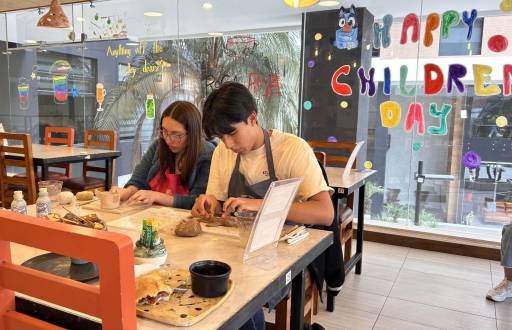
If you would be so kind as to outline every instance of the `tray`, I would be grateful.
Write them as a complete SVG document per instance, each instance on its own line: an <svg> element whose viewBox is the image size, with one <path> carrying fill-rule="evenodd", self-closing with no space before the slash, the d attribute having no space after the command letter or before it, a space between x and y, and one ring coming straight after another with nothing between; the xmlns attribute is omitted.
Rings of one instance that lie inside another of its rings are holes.
<svg viewBox="0 0 512 330"><path fill-rule="evenodd" d="M93 263L87 263L79 265L71 263L70 257L48 252L47 254L40 255L26 261L21 265L23 266L63 277L78 281L85 282L98 278L99 275L97 266Z"/></svg>
<svg viewBox="0 0 512 330"><path fill-rule="evenodd" d="M168 285L172 287L176 287L175 274L186 278L187 291L183 293L173 293L168 301L161 301L156 305L136 305L137 315L154 320L176 326L191 326L203 319L221 305L233 291L234 284L231 278L228 283L228 290L224 296L215 298L205 298L197 296L191 291L190 274L187 270L168 269L169 273L167 277L169 281ZM158 271L161 271L166 268L162 268Z"/></svg>

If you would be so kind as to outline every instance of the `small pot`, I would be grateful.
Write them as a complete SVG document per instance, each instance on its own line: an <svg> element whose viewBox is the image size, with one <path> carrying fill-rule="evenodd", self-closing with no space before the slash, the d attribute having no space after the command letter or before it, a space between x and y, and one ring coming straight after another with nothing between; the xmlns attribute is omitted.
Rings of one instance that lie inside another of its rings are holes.
<svg viewBox="0 0 512 330"><path fill-rule="evenodd" d="M194 263L190 265L189 269L191 276L192 289L193 293L199 296L207 298L212 298L222 296L227 292L229 276L231 272L231 267L227 264L219 261L211 260L202 260Z"/></svg>

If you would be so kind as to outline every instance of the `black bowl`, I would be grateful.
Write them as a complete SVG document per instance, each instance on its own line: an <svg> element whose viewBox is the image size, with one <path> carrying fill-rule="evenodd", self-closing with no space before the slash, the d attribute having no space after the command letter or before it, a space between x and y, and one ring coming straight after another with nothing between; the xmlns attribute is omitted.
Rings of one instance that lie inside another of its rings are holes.
<svg viewBox="0 0 512 330"><path fill-rule="evenodd" d="M192 289L193 293L201 297L212 298L221 296L226 293L228 286L228 281L231 270L231 267L227 264L219 261L211 260L202 260L194 263L190 265L189 270L191 275Z"/></svg>

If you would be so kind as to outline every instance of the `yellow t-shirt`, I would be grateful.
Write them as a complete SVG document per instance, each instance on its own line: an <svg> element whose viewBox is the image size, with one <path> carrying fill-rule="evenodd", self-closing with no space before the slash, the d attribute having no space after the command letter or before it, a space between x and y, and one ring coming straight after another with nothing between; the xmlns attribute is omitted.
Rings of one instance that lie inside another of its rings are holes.
<svg viewBox="0 0 512 330"><path fill-rule="evenodd" d="M273 129L270 137L275 173L279 180L302 177L303 179L296 196L296 201L304 201L322 191L333 191L327 185L323 177L320 167L311 147L302 139L292 134L281 132ZM227 149L221 141L213 153L207 189L206 193L215 196L217 200L223 201L227 200L228 186L236 161L237 153ZM240 165L240 171L250 185L269 179L269 175L264 145L259 148L241 156Z"/></svg>

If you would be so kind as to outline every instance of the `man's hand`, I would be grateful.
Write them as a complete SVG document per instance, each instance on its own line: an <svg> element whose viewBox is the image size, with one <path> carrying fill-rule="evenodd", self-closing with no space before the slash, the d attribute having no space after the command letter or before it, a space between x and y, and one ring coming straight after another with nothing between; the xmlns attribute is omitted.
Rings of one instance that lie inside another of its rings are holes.
<svg viewBox="0 0 512 330"><path fill-rule="evenodd" d="M262 199L240 198L235 198L231 197L224 203L223 208L223 216L228 215L236 211L258 211L263 201Z"/></svg>
<svg viewBox="0 0 512 330"><path fill-rule="evenodd" d="M220 204L215 197L211 195L202 194L197 197L193 207L191 211L192 216L196 217L207 218L212 216L216 213L220 212Z"/></svg>

